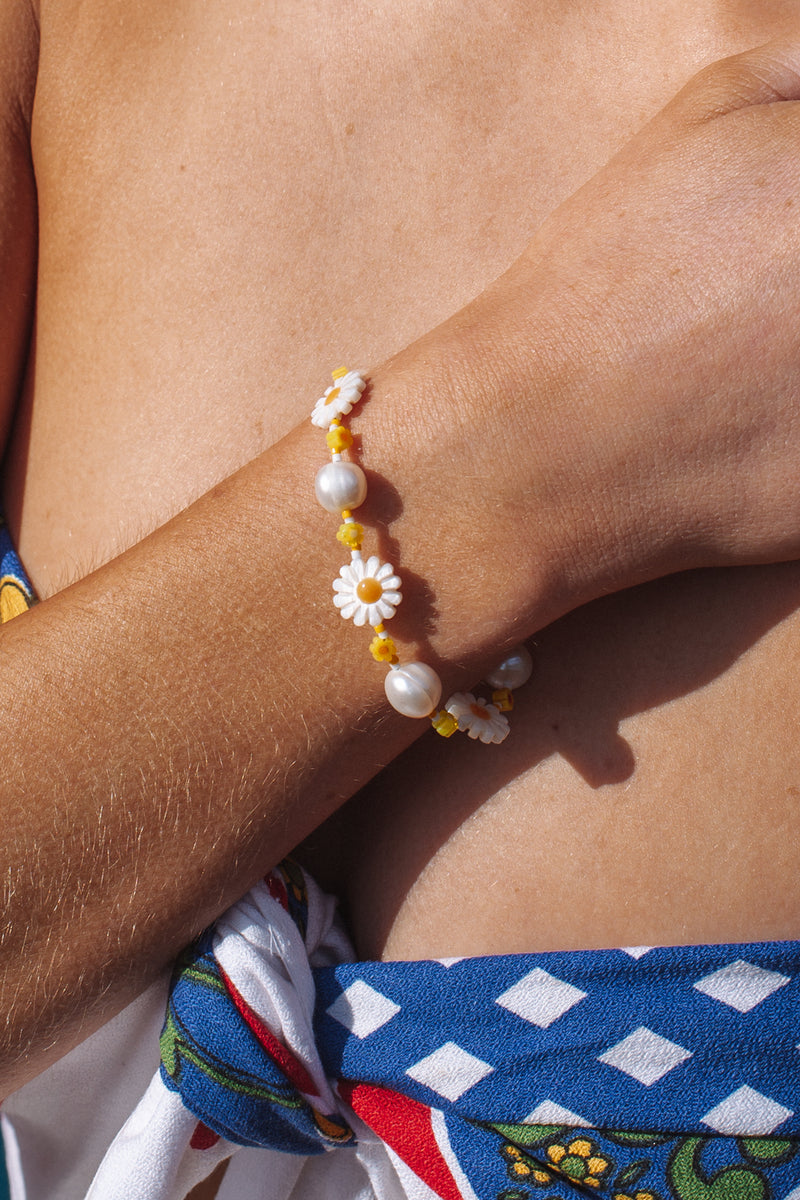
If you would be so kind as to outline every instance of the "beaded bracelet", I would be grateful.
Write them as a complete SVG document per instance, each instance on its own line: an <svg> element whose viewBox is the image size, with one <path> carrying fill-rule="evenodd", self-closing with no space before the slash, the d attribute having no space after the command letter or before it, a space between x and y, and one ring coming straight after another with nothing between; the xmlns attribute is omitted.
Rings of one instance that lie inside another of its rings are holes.
<svg viewBox="0 0 800 1200"><path fill-rule="evenodd" d="M361 552L364 530L351 513L363 503L367 494L367 480L359 464L343 459L342 453L352 445L353 435L341 422L359 401L367 383L360 373L342 368L333 372L333 383L315 405L311 419L315 426L327 431L326 438L332 460L316 473L315 492L321 506L333 514L340 514L342 521L336 537L350 551L351 561L340 568L339 577L333 581L334 603L342 617L362 626L369 623L375 633L369 647L375 661L389 665L384 686L388 701L398 713L415 718L429 717L436 732L447 738L460 729L485 743L501 743L510 731L506 713L513 708L513 689L526 683L532 672L532 658L524 645L517 646L485 678L493 689L491 703L470 693L454 693L442 708L438 707L442 692L441 678L429 665L416 661L400 665L393 639L387 633L383 623L393 617L402 599L402 584L392 565L373 555L364 560Z"/></svg>

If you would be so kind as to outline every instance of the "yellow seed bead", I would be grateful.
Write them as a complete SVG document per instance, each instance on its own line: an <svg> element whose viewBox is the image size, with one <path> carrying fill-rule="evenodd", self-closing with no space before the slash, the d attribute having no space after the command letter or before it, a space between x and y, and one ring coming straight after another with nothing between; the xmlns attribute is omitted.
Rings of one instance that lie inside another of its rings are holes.
<svg viewBox="0 0 800 1200"><path fill-rule="evenodd" d="M370 643L370 651L377 662L384 662L389 663L397 661L396 647L393 641L390 637L384 637L376 636Z"/></svg>
<svg viewBox="0 0 800 1200"><path fill-rule="evenodd" d="M352 444L353 440L353 436L347 428L337 425L336 428L331 429L327 432L326 437L327 445L332 453L338 453L349 448Z"/></svg>
<svg viewBox="0 0 800 1200"><path fill-rule="evenodd" d="M334 382L348 374L348 368L344 367L340 367L332 371L332 377Z"/></svg>
<svg viewBox="0 0 800 1200"><path fill-rule="evenodd" d="M340 543L352 550L357 550L361 548L364 531L362 526L354 521L349 523L344 523L340 526L336 536Z"/></svg>
<svg viewBox="0 0 800 1200"><path fill-rule="evenodd" d="M494 690L492 696L492 703L497 707L500 712L507 712L513 710L514 704L513 694L510 689L506 688Z"/></svg>
<svg viewBox="0 0 800 1200"><path fill-rule="evenodd" d="M451 713L443 709L438 712L432 719L432 725L436 732L447 739L454 734L458 729L458 723Z"/></svg>

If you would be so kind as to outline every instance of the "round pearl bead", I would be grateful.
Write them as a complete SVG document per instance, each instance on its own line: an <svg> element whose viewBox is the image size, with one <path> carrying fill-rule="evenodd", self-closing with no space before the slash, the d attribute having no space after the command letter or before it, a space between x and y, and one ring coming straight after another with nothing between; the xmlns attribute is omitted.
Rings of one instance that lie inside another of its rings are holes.
<svg viewBox="0 0 800 1200"><path fill-rule="evenodd" d="M533 663L530 653L524 645L520 644L511 651L485 678L487 683L497 689L506 688L513 690L523 685L530 679L533 669Z"/></svg>
<svg viewBox="0 0 800 1200"><path fill-rule="evenodd" d="M315 490L318 501L329 512L338 513L345 509L352 509L361 505L368 494L366 477L361 467L354 463L345 461L333 461L320 468L315 477Z"/></svg>
<svg viewBox="0 0 800 1200"><path fill-rule="evenodd" d="M437 706L441 697L442 683L435 671L426 664L419 662L411 662L388 672L385 681L385 690L387 698L394 709L403 715L414 718L422 718L430 715Z"/></svg>

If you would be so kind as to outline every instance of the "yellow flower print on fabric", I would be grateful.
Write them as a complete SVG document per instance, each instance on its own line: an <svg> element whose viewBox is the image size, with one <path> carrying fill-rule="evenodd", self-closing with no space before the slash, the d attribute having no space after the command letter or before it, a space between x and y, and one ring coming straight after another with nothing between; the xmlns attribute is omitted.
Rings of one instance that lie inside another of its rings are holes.
<svg viewBox="0 0 800 1200"><path fill-rule="evenodd" d="M549 1161L557 1171L573 1181L593 1189L598 1189L603 1185L611 1167L609 1160L600 1153L598 1147L589 1138L577 1138L567 1143L557 1142L548 1147L546 1154Z"/></svg>
<svg viewBox="0 0 800 1200"><path fill-rule="evenodd" d="M507 1160L509 1176L516 1181L526 1182L535 1186L545 1186L553 1183L553 1173L542 1168L516 1147L511 1144L507 1144L501 1148L501 1154Z"/></svg>

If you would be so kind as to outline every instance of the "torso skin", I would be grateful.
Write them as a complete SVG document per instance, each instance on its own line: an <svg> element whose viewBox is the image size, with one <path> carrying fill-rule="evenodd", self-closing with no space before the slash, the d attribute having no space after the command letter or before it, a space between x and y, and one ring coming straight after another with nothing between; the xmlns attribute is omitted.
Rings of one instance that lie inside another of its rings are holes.
<svg viewBox="0 0 800 1200"><path fill-rule="evenodd" d="M542 219L596 170L704 64L798 27L795 1L675 0L657 6L638 0L540 0L489 5L460 0L395 4L225 3L41 0L42 53L33 132L41 221L39 301L35 366L11 447L5 499L23 560L44 596L125 548L305 418L334 365L375 365L467 303L519 255ZM800 570L792 565L688 575L595 603L537 637L535 679L518 697L511 736L501 749L426 736L346 811L308 853L315 870L344 895L361 955L409 958L601 946L793 938L800 928L798 686Z"/></svg>

